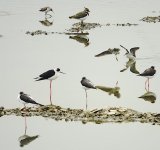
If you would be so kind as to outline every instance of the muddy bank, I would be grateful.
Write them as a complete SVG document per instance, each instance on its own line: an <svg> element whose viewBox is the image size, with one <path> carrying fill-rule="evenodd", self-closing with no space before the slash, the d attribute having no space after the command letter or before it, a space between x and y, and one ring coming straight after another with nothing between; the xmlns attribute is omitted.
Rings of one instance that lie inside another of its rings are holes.
<svg viewBox="0 0 160 150"><path fill-rule="evenodd" d="M89 30L99 27L118 26L116 27L121 26L123 27L128 26L136 26L139 24L125 23L117 23L113 24L111 23L103 24L103 25L99 23L83 23L83 25L80 23L75 23L75 25L74 23L70 29L66 29L65 32L49 32L40 30L32 31L26 31L26 34L34 36L37 35L43 35L58 34L74 35L86 35L90 34L85 31Z"/></svg>
<svg viewBox="0 0 160 150"><path fill-rule="evenodd" d="M139 21L141 21L149 23L155 23L160 22L160 16L148 16L143 18Z"/></svg>
<svg viewBox="0 0 160 150"><path fill-rule="evenodd" d="M114 123L132 122L149 123L153 125L160 125L160 114L158 113L154 113L146 112L148 113L143 113L130 109L119 107L110 107L102 109L96 109L88 111L87 111L80 109L61 108L60 106L50 105L46 105L48 106L34 107L28 107L25 109L16 108L12 109L5 109L4 107L0 107L0 117L5 116L11 115L20 116L26 116L30 117L35 116L40 116L53 119L59 121L57 120L74 121L82 121L80 122L85 123L92 122L98 124L111 122Z"/></svg>

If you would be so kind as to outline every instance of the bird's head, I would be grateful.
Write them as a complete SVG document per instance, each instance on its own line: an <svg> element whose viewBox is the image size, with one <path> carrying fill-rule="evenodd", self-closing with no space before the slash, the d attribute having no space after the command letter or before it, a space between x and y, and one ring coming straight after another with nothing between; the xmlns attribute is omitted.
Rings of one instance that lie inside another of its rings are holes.
<svg viewBox="0 0 160 150"><path fill-rule="evenodd" d="M155 67L153 66L150 67L153 69L155 69Z"/></svg>
<svg viewBox="0 0 160 150"><path fill-rule="evenodd" d="M86 79L86 77L82 77L82 80Z"/></svg>
<svg viewBox="0 0 160 150"><path fill-rule="evenodd" d="M88 8L84 7L84 9L86 12L90 12L90 10Z"/></svg>
<svg viewBox="0 0 160 150"><path fill-rule="evenodd" d="M25 93L21 91L19 94L21 95Z"/></svg>
<svg viewBox="0 0 160 150"><path fill-rule="evenodd" d="M63 74L67 74L63 72L62 72L59 67L58 69L57 67L56 71Z"/></svg>

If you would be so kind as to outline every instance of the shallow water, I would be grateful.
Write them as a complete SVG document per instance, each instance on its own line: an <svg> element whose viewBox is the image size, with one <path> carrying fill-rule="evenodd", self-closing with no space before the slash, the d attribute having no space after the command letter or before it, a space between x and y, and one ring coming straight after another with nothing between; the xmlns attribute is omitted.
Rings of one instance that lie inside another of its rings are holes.
<svg viewBox="0 0 160 150"><path fill-rule="evenodd" d="M144 112L159 112L160 102L159 86L160 80L159 76L160 62L159 42L160 36L159 23L146 23L139 20L146 16L160 16L159 6L160 2L157 0L137 1L139 0L121 1L117 0L103 1L98 2L90 0L86 2L78 1L50 1L52 0L43 1L35 0L31 2L22 0L1 0L0 5L0 17L1 21L0 26L0 41L1 49L0 64L1 70L0 87L1 91L0 98L1 100L0 105L9 108L22 107L22 104L17 101L17 96L20 90L32 95L39 103L45 104L49 104L49 81L34 82L33 78L47 70L58 67L67 74L61 76L55 81L53 81L53 103L62 107L79 108L85 108L85 93L80 84L81 77L86 76L96 85L111 87L115 87L117 81L120 88L121 97L119 99L100 90L88 90L88 109L103 108L110 106L120 106L129 108ZM59 149L69 149L76 146L82 149L90 148L95 149L99 148L104 149L108 148L117 149L120 147L127 149L143 148L148 149L152 148L159 149L156 141L159 137L157 126L146 125L142 124L109 124L97 125L91 124L83 125L77 122L71 123L59 122L32 117L29 126L31 134L38 134L41 136L27 147L33 148L39 148L43 146L49 149L53 146ZM78 20L71 20L67 17L78 11L82 10L85 5L92 12L85 22L98 23L105 25L88 31L89 45L85 47L85 45L69 38L69 35L60 34L42 35L37 35L33 36L25 34L28 31L32 31L41 30L49 32L65 32ZM150 82L150 91L155 93L156 97L155 103L151 103L137 97L146 93L145 86L145 78L139 77L128 69L124 72L120 72L125 66L128 59L124 56L125 50L120 47L120 44L128 48L139 46L140 48L137 53L136 69L141 72L153 65L156 67L157 72L154 78ZM12 144L7 146L8 140L3 139L3 149L19 146L17 139L23 132L23 118L7 117L0 118L0 121L2 126L1 130L10 137L9 140ZM54 23L49 26L45 26L38 21L44 20L44 14L38 11L42 6L51 6L54 10L53 17L48 20ZM95 58L94 56L108 49L109 48L120 48L120 53L117 57L117 62L115 55L111 55ZM121 23L129 23L137 23L139 26L104 26L108 23L114 24ZM130 146L133 140L139 144ZM148 139L147 135L154 135L152 139ZM12 127L8 126L15 120ZM113 141L118 144L113 147ZM38 125L38 131L34 133L37 126ZM125 140L128 145L124 147ZM133 134L131 139L127 137ZM14 130L14 134L10 135ZM141 141L142 137L145 140ZM88 144L84 145L85 141Z"/></svg>

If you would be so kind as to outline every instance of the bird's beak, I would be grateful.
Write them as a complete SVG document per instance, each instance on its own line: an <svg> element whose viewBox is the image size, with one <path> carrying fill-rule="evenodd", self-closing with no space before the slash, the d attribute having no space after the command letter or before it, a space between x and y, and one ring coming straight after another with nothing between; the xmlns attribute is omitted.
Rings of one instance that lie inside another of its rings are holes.
<svg viewBox="0 0 160 150"><path fill-rule="evenodd" d="M60 73L65 74L67 73L65 73L60 71Z"/></svg>

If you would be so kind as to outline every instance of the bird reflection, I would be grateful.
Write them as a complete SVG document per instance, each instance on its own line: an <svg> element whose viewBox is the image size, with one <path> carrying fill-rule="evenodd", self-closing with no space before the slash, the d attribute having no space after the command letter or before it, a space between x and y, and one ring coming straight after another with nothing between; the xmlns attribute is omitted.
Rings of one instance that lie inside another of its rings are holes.
<svg viewBox="0 0 160 150"><path fill-rule="evenodd" d="M156 99L156 94L153 92L147 91L147 92L142 95L143 96L141 96L137 98L141 98L145 100L146 101L153 103L155 103Z"/></svg>
<svg viewBox="0 0 160 150"><path fill-rule="evenodd" d="M96 86L96 88L106 92L110 95L114 95L115 97L120 98L121 94L120 93L120 87L118 87L118 82L117 80L116 85L117 86L113 87L100 86Z"/></svg>
<svg viewBox="0 0 160 150"><path fill-rule="evenodd" d="M95 56L95 57L99 57L107 55L114 54L116 58L117 62L118 60L117 55L120 54L120 49L119 48L115 48L113 49L109 48L109 49L100 53L96 55Z"/></svg>
<svg viewBox="0 0 160 150"><path fill-rule="evenodd" d="M124 69L120 70L120 72L124 72L125 71L129 68L130 68L130 72L134 73L135 74L139 74L139 72L136 68L136 61L132 59L129 59L126 63L126 65Z"/></svg>
<svg viewBox="0 0 160 150"><path fill-rule="evenodd" d="M84 44L86 48L90 43L89 44L89 39L87 35L83 34L76 34L78 35L70 36L68 37L71 39L73 39L80 43Z"/></svg>
<svg viewBox="0 0 160 150"><path fill-rule="evenodd" d="M23 135L18 138L19 144L20 142L20 147L22 147L29 144L30 143L39 137L39 135L31 136L27 135L27 123L26 116L24 116L25 120L25 131Z"/></svg>
<svg viewBox="0 0 160 150"><path fill-rule="evenodd" d="M48 27L53 25L53 19L51 20L50 18L50 20L47 18L46 18L43 20L38 21L43 25Z"/></svg>

